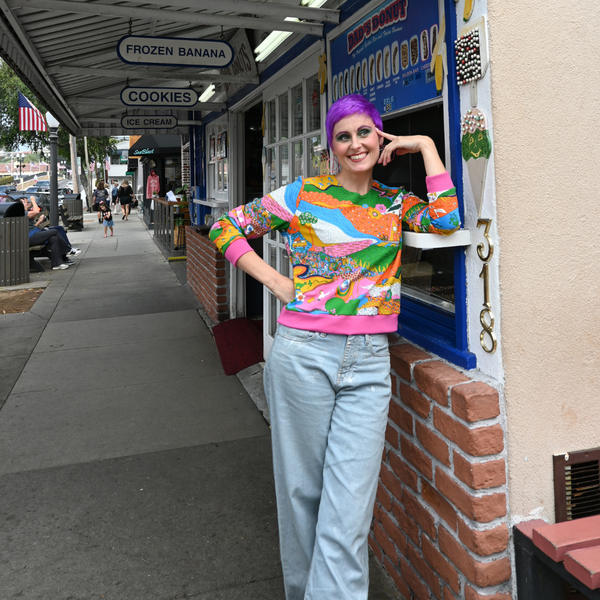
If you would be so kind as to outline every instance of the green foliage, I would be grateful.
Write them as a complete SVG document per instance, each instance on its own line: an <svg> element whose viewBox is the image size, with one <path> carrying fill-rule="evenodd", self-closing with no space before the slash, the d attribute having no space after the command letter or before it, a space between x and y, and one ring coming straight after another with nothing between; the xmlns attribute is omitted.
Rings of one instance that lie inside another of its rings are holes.
<svg viewBox="0 0 600 600"><path fill-rule="evenodd" d="M0 61L0 147L10 151L15 151L19 146L26 145L38 152L48 145L49 137L47 132L19 131L18 96L19 91L44 114L48 111L37 99L32 91L27 87L4 61Z"/></svg>
<svg viewBox="0 0 600 600"><path fill-rule="evenodd" d="M112 156L117 154L116 140L108 136L102 136L98 137L87 137L88 157L90 161L103 162L106 156ZM69 133L61 127L58 132L58 139L57 146L59 156L70 161L70 156ZM77 150L77 156L82 157L82 164L85 160L85 156L84 141L82 137L78 137L76 142Z"/></svg>
<svg viewBox="0 0 600 600"><path fill-rule="evenodd" d="M187 195L188 185L186 184L179 188L173 192L178 195L181 194L183 202L188 200Z"/></svg>
<svg viewBox="0 0 600 600"><path fill-rule="evenodd" d="M14 180L13 176L8 175L6 176L0 177L0 185L6 185L10 184L14 182Z"/></svg>

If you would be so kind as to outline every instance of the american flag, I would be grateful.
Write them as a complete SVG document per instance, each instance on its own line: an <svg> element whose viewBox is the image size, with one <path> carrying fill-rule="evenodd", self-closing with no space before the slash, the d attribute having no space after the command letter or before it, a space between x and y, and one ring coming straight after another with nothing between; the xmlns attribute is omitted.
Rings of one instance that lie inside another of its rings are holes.
<svg viewBox="0 0 600 600"><path fill-rule="evenodd" d="M34 107L32 103L19 91L18 93L19 105L19 131L48 131L48 127L44 117L38 109Z"/></svg>
<svg viewBox="0 0 600 600"><path fill-rule="evenodd" d="M108 171L110 170L110 159L107 155L105 158L105 170Z"/></svg>

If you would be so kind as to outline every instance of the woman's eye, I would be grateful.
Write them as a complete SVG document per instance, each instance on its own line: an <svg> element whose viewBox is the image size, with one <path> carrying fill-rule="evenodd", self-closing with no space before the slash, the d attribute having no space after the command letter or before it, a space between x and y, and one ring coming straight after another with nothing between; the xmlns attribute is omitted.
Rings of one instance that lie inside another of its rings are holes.
<svg viewBox="0 0 600 600"><path fill-rule="evenodd" d="M349 141L350 138L348 134L341 134L336 137L336 141L341 142L345 142Z"/></svg>
<svg viewBox="0 0 600 600"><path fill-rule="evenodd" d="M367 137L370 135L371 131L371 129L367 128L363 128L365 129L360 129L358 133L360 137Z"/></svg>

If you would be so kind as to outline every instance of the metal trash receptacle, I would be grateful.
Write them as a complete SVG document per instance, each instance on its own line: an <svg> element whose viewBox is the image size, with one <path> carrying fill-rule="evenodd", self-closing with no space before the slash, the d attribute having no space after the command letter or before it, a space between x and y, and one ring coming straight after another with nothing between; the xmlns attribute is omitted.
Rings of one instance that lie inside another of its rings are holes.
<svg viewBox="0 0 600 600"><path fill-rule="evenodd" d="M20 202L0 203L0 286L11 286L29 283L29 225L23 204Z"/></svg>
<svg viewBox="0 0 600 600"><path fill-rule="evenodd" d="M81 194L64 194L63 205L66 211L68 224L71 229L83 230L83 202L81 198Z"/></svg>

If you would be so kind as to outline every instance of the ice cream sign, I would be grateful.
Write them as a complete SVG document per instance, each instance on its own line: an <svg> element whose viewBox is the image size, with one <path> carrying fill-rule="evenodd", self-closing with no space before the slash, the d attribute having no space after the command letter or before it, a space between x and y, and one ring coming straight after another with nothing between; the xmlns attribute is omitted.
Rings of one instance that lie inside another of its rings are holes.
<svg viewBox="0 0 600 600"><path fill-rule="evenodd" d="M382 114L390 112L435 98L438 94L431 68L431 55L438 41L439 12L437 0L423 0L411 3L406 0L393 0L386 2L334 37L329 39L329 52L331 68L329 87L332 102L345 95L358 93L369 99Z"/></svg>
<svg viewBox="0 0 600 600"><path fill-rule="evenodd" d="M127 64L156 65L187 67L225 68L234 60L234 52L232 46L227 42L220 40L204 40L180 38L134 36L129 35L120 39L117 46L117 53L120 59Z"/></svg>

